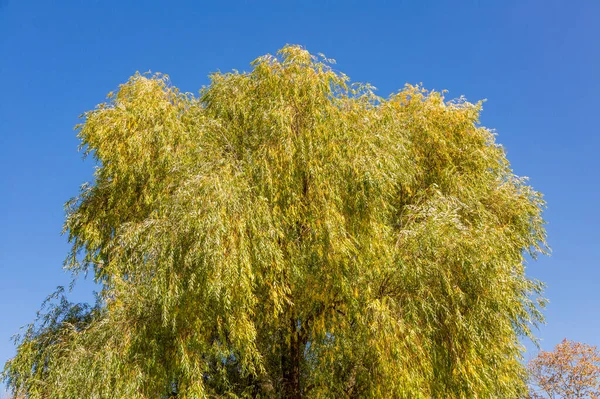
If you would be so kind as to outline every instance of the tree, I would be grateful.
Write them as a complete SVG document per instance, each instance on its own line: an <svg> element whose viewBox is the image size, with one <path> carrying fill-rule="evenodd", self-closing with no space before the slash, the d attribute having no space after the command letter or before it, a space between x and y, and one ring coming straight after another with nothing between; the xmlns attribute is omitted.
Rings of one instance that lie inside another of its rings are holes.
<svg viewBox="0 0 600 399"><path fill-rule="evenodd" d="M108 97L108 102L85 114L78 131L85 153L98 161L94 182L83 187L80 195L68 203L65 229L73 246L65 266L76 274L91 273L102 288L95 306L74 305L60 299L18 338L17 355L5 366L4 377L12 391L36 398L358 397L516 397L526 392L526 373L521 361L520 336L532 336L531 327L540 321L541 284L525 275L525 256L546 252L542 215L542 196L513 173L492 132L478 124L481 103L444 99L444 94L409 85L385 99L375 95L370 85L354 83L331 67L332 60L314 56L298 46L285 46L276 56L266 55L253 62L251 72L215 73L198 97L178 91L164 75L136 75Z"/></svg>
<svg viewBox="0 0 600 399"><path fill-rule="evenodd" d="M600 398L600 354L597 347L565 339L550 352L542 351L528 363L528 368L531 385L530 396L534 399L548 398L553 399L595 399Z"/></svg>

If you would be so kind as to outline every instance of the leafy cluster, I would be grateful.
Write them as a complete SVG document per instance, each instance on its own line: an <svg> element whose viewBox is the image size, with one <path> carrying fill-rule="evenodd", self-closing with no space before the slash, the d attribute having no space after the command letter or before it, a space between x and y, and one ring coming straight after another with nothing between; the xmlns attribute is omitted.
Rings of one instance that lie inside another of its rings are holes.
<svg viewBox="0 0 600 399"><path fill-rule="evenodd" d="M535 399L555 398L566 399L600 399L600 352L597 347L565 339L556 346L553 351L542 351L528 363L528 371L531 388L528 398Z"/></svg>
<svg viewBox="0 0 600 399"><path fill-rule="evenodd" d="M410 85L385 99L375 95L371 86L354 83L331 67L332 61L312 55L298 46L285 46L276 56L266 55L253 62L251 72L216 73L198 97L178 91L164 75L135 75L93 111L87 112L78 130L84 151L98 161L94 180L69 205L65 229L73 246L66 266L75 273L93 273L102 290L95 308L63 304L52 309L46 322L33 323L18 342L17 356L8 362L3 375L13 392L35 398L371 397L422 398L518 397L526 391L519 336L531 336L531 327L540 321L540 283L525 276L525 258L546 251L542 196L513 173L492 132L478 124L481 105L461 100L445 101L443 94Z"/></svg>

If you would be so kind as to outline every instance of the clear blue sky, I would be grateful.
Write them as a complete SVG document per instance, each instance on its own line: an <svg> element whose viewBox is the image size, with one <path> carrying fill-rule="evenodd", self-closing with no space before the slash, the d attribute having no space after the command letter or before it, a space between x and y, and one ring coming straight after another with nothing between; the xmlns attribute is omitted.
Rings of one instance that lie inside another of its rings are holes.
<svg viewBox="0 0 600 399"><path fill-rule="evenodd" d="M464 95L472 101L487 98L481 123L496 129L517 174L529 176L534 187L543 192L549 205L545 215L553 254L529 265L529 275L547 282L547 324L538 331L544 349L550 349L564 337L600 345L600 244L600 184L598 118L600 114L600 1L394 1L372 5L365 1L276 1L205 2L194 1L72 0L50 1L0 0L0 365L15 352L8 338L33 318L43 299L59 285L69 284L70 278L60 267L69 247L60 234L64 217L63 203L78 192L79 185L92 178L92 163L82 161L73 129L79 114L90 109L137 70L169 73L174 84L186 91L198 92L212 70L248 69L250 60L290 43L303 45L312 52L321 52L338 61L337 67L356 81L369 81L385 96L407 83L422 83L430 89L448 89L450 98ZM79 284L73 299L91 299L91 283Z"/></svg>

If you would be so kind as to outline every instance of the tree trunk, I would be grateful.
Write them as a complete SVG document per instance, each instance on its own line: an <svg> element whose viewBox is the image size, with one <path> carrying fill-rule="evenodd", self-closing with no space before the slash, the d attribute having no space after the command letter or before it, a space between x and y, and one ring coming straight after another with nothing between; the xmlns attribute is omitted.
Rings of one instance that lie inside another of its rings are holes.
<svg viewBox="0 0 600 399"><path fill-rule="evenodd" d="M297 321L293 316L290 320L290 335L289 344L286 342L284 333L282 345L282 361L283 383L283 397L287 399L300 399L301 397L300 375L301 349L302 344L300 336L300 332L297 325Z"/></svg>

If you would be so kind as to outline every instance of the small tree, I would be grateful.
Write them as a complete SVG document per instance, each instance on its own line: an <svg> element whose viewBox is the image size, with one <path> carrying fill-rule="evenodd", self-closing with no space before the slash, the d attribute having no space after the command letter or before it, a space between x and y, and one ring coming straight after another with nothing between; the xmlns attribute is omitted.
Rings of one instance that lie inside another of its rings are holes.
<svg viewBox="0 0 600 399"><path fill-rule="evenodd" d="M600 354L597 347L565 339L550 352L541 351L538 356L529 362L528 366L531 388L530 397L536 399L541 398L560 399L567 399L600 398Z"/></svg>

